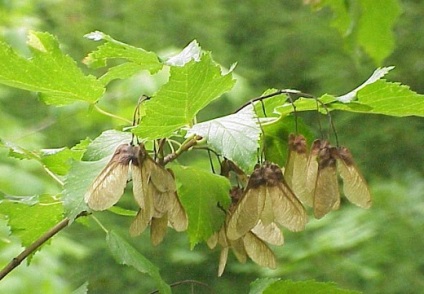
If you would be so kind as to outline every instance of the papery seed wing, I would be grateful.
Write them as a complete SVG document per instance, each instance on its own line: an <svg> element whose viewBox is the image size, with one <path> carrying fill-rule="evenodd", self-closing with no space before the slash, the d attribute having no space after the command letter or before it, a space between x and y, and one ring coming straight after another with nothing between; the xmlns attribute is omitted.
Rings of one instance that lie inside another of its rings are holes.
<svg viewBox="0 0 424 294"><path fill-rule="evenodd" d="M225 269L226 263L227 263L228 255L229 248L227 247L222 247L220 254L219 263L218 273L218 277L221 277Z"/></svg>
<svg viewBox="0 0 424 294"><path fill-rule="evenodd" d="M245 263L247 259L247 255L243 242L242 238L235 240L229 240L229 245L237 259L240 263Z"/></svg>
<svg viewBox="0 0 424 294"><path fill-rule="evenodd" d="M318 173L318 155L320 151L322 143L321 140L318 139L313 142L308 159L307 163L306 172L306 197L300 200L306 205L313 207L313 197L317 179Z"/></svg>
<svg viewBox="0 0 424 294"><path fill-rule="evenodd" d="M211 249L214 249L218 243L218 232L216 232L210 236L206 242L208 247Z"/></svg>
<svg viewBox="0 0 424 294"><path fill-rule="evenodd" d="M153 188L149 186L148 180L150 175L149 171L146 169L144 165L138 166L132 165L133 192L134 198L139 206L143 212L143 217L149 221L153 217L154 211L154 202L153 198L154 194Z"/></svg>
<svg viewBox="0 0 424 294"><path fill-rule="evenodd" d="M146 166L148 166L151 172L150 178L151 182L155 185L155 188L159 191L163 193L168 192L175 192L176 190L176 186L175 181L171 173L167 170L156 163L150 158L149 157L146 161Z"/></svg>
<svg viewBox="0 0 424 294"><path fill-rule="evenodd" d="M274 187L270 187L266 185L262 185L264 186L260 186L256 189L266 196L264 196L265 201L264 203L264 207L260 216L260 220L259 221L263 223L266 226L270 224L275 221L274 205L272 201L272 198L269 196L271 192L275 189L275 185Z"/></svg>
<svg viewBox="0 0 424 294"><path fill-rule="evenodd" d="M170 200L170 207L171 207L168 213L169 215L169 221L171 225L175 230L179 232L184 231L186 230L188 226L188 222L187 215L181 203L178 198L178 196L176 192L175 192L171 195Z"/></svg>
<svg viewBox="0 0 424 294"><path fill-rule="evenodd" d="M150 232L150 236L152 244L155 246L161 243L163 240L167 230L168 219L168 215L166 213L163 217L159 218L152 218L151 223Z"/></svg>
<svg viewBox="0 0 424 294"><path fill-rule="evenodd" d="M260 239L270 244L275 245L283 245L284 241L283 234L279 227L273 222L266 226L260 221L257 224L251 231L254 234Z"/></svg>
<svg viewBox="0 0 424 294"><path fill-rule="evenodd" d="M347 148L343 147L338 150L337 168L343 181L343 188L344 194L348 200L354 204L363 208L370 208L372 203L371 199L371 195L367 184L365 180L359 171L353 160L352 156L350 152Z"/></svg>
<svg viewBox="0 0 424 294"><path fill-rule="evenodd" d="M299 199L304 203L306 203L311 200L311 195L312 194L308 193L306 182L307 184L307 161L308 163L306 140L302 135L298 135L290 134L288 143L289 147L289 152L287 162L284 173L284 177L286 182Z"/></svg>
<svg viewBox="0 0 424 294"><path fill-rule="evenodd" d="M339 207L340 203L340 195L338 182L336 170L336 163L334 158L330 155L326 154L323 160L320 159L317 179L315 187L314 198L314 214L317 219L321 218L326 215L330 211ZM330 152L329 148L323 152L329 153Z"/></svg>
<svg viewBox="0 0 424 294"><path fill-rule="evenodd" d="M129 229L130 235L134 237L140 235L147 227L151 219L150 217L146 216L146 215L142 209L140 209L137 214L135 218L132 222Z"/></svg>
<svg viewBox="0 0 424 294"><path fill-rule="evenodd" d="M227 228L227 236L230 240L234 240L238 239L252 229L257 223L263 210L265 202L265 189L259 188L248 188L239 203L237 204L235 209L229 220Z"/></svg>
<svg viewBox="0 0 424 294"><path fill-rule="evenodd" d="M107 165L95 179L84 196L84 200L92 210L104 210L112 206L118 202L124 191L127 182L128 176L129 163L136 157L135 147L127 144L121 144L116 150L110 161Z"/></svg>
<svg viewBox="0 0 424 294"><path fill-rule="evenodd" d="M268 195L272 200L275 218L275 222L276 222L283 226L292 231L303 231L307 222L307 215L305 210L303 206L285 182L282 180L278 185L273 187L272 189L268 189Z"/></svg>
<svg viewBox="0 0 424 294"><path fill-rule="evenodd" d="M274 254L270 248L262 241L256 236L252 233L248 232L242 239L247 254L253 261L259 265L264 267L268 267L272 269L276 269L276 259Z"/></svg>

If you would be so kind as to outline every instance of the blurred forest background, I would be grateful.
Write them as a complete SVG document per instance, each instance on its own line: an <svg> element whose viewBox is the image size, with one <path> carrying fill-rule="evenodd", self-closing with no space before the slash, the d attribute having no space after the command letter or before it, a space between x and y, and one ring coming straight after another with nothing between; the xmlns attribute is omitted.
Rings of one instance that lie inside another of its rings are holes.
<svg viewBox="0 0 424 294"><path fill-rule="evenodd" d="M328 9L314 11L300 1L256 0L243 1L149 0L145 1L113 0L71 1L57 0L0 0L0 38L22 54L28 54L25 44L28 30L47 31L57 36L65 51L79 62L99 44L83 38L84 34L98 29L119 40L166 56L197 39L203 49L212 51L215 60L227 68L237 61L235 72L238 83L233 91L201 113L201 120L230 113L243 102L259 95L268 88L291 88L314 94L344 94L363 82L378 65L356 48L349 47L338 31L331 26L332 12ZM168 232L163 244L153 248L147 233L131 241L138 250L159 267L164 278L169 283L190 279L206 283L217 293L247 293L251 282L260 277L280 277L284 279L334 281L341 287L372 293L421 293L424 288L424 187L423 172L424 120L420 118L399 118L334 112L334 119L341 144L349 147L372 190L374 203L370 210L363 210L348 204L319 221L311 220L304 232L296 234L285 232L286 245L275 249L279 263L277 271L263 269L251 262L241 266L231 254L224 277L216 277L219 251L210 252L203 244L190 251L186 235ZM156 288L150 278L129 267L118 265L109 253L104 240L104 232L90 220L75 224L63 232L34 257L29 267L22 265L0 282L0 293L69 293L88 280L90 293L148 293ZM118 122L77 105L60 108L48 107L37 100L36 94L0 86L0 137L28 149L70 147L87 137L94 138L107 129L120 127ZM381 65L396 65L387 79L404 83L419 93L424 93L424 2L417 0L400 0L401 12L395 27L395 50ZM58 187L42 170L38 163L7 158L7 150L0 149L0 190L9 195L32 195L58 191ZM166 76L158 73L153 79L142 73L133 79L113 82L101 103L103 108L129 118L140 93L153 94ZM21 251L18 240L10 239L5 222L0 222L0 264L1 268ZM127 233L130 219L105 212L98 214L102 222L130 239ZM176 293L188 293L190 288L183 286L174 289ZM301 113L307 123L314 129L314 120ZM195 293L206 293L207 289L195 285Z"/></svg>

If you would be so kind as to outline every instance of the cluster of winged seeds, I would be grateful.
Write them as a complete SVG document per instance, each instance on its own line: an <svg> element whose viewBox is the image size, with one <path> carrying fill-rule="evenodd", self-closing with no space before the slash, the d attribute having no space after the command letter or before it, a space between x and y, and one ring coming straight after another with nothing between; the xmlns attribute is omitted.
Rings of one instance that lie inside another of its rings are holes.
<svg viewBox="0 0 424 294"><path fill-rule="evenodd" d="M339 208L340 198L338 174L342 177L344 194L350 202L364 208L369 208L371 204L371 197L367 184L354 163L350 151L344 147L333 147L326 141L317 139L313 143L309 154L305 138L301 135L295 135L291 134L288 141L289 153L285 168L281 169L278 165L268 162L256 166L252 174L248 177L247 184L234 186L230 193L233 200L224 225L219 232L212 236L208 242L209 247L213 248L218 244L222 247L219 264L218 275L223 274L230 247L240 262L245 262L248 256L256 263L262 266L272 268L276 268L276 258L268 244L275 245L283 245L284 239L280 226L295 232L304 230L307 220L307 215L304 205L312 208L316 218L321 218L332 210ZM237 176L238 182L242 182L246 178L235 164L227 160L222 163L222 174L229 177L232 170Z"/></svg>
<svg viewBox="0 0 424 294"><path fill-rule="evenodd" d="M283 245L284 241L281 227L296 232L304 230L308 219L304 205L312 207L315 218L320 218L340 206L340 195L338 179L338 173L343 181L343 192L349 201L363 208L370 208L371 198L367 184L354 163L350 151L344 147L332 147L328 141L318 139L313 142L309 153L305 137L291 134L288 141L289 155L284 169L271 162L265 162L256 166L252 174L248 176L232 161L225 159L221 164L221 175L232 179L235 184L229 192L233 202L226 213L226 219L220 230L210 237L207 243L210 248L221 247L218 275L223 275L230 247L238 260L244 263L249 256L255 263L265 267L276 268L276 258L269 245ZM91 210L105 210L117 203L122 195L126 186L129 172L132 176L134 197L140 209L130 227L130 234L134 236L140 235L150 224L151 242L156 245L163 241L168 225L178 231L186 231L188 224L187 216L177 196L175 180L171 170L165 168L150 157L143 144L122 144L117 148L110 161L93 182L84 197L85 201Z"/></svg>

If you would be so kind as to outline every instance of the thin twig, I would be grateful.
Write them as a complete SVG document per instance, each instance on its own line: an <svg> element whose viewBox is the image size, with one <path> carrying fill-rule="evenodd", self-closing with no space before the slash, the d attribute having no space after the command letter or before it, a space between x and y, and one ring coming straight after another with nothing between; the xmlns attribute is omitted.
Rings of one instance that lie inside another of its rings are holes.
<svg viewBox="0 0 424 294"><path fill-rule="evenodd" d="M181 145L179 149L174 152L169 154L166 156L165 157L163 161L164 165L174 160L184 152L186 151L197 144L200 139L201 141L202 137L198 136L195 136L187 140Z"/></svg>
<svg viewBox="0 0 424 294"><path fill-rule="evenodd" d="M14 269L21 264L23 260L24 260L30 255L38 249L38 248L68 225L70 220L69 218L64 218L52 228L41 236L31 244L16 257L0 271L0 281ZM81 212L76 218L87 215L87 212Z"/></svg>

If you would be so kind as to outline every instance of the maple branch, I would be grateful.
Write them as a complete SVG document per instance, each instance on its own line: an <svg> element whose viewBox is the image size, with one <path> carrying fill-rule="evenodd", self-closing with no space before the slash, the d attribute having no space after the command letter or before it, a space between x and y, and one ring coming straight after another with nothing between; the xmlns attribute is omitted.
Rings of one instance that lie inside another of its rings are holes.
<svg viewBox="0 0 424 294"><path fill-rule="evenodd" d="M52 228L41 236L31 244L17 256L8 264L0 271L0 280L1 280L14 269L21 264L21 262L38 249L42 245L51 238L63 229L69 225L70 219L68 218L64 218ZM88 213L84 211L79 214L76 218L87 215Z"/></svg>
<svg viewBox="0 0 424 294"><path fill-rule="evenodd" d="M165 165L170 162L174 160L184 152L196 145L198 142L198 141L202 139L202 137L197 135L189 139L182 144L179 149L174 152L169 154L166 156L165 157L163 161Z"/></svg>

